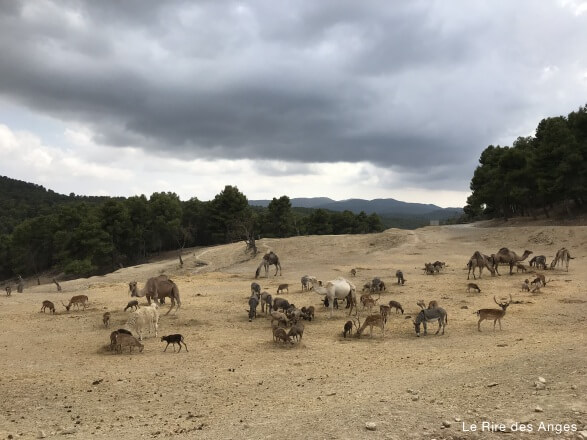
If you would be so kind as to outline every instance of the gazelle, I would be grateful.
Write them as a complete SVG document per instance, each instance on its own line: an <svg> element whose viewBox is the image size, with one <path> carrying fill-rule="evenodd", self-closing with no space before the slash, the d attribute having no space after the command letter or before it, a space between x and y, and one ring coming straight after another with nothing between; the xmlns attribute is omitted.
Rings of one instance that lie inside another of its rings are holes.
<svg viewBox="0 0 587 440"><path fill-rule="evenodd" d="M499 321L500 330L502 330L501 324L501 320L505 315L507 307L512 303L512 297L510 293L510 302L499 302L498 303L494 295L494 302L502 309L480 309L475 313L479 316L478 327L478 331L481 331L480 327L480 323L484 320L494 320L494 332L495 330L495 324Z"/></svg>
<svg viewBox="0 0 587 440"><path fill-rule="evenodd" d="M366 317L364 322L357 331L357 336L360 337L362 333L368 325L370 328L370 336L373 337L373 327L376 326L381 328L383 337L385 336L385 322L383 316L380 314L373 314Z"/></svg>
<svg viewBox="0 0 587 440"><path fill-rule="evenodd" d="M65 307L67 311L70 311L71 305L75 305L77 310L81 304L84 310L87 306L88 298L86 295L78 295L72 297L68 305L66 305L62 302L63 306Z"/></svg>

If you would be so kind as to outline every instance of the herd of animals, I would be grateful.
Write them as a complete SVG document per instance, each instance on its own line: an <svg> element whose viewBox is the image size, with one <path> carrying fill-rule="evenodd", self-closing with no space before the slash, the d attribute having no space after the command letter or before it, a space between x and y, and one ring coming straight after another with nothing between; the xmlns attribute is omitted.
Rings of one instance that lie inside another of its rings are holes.
<svg viewBox="0 0 587 440"><path fill-rule="evenodd" d="M355 309L355 317L344 324L342 337L352 336L354 327L356 337L360 337L368 326L373 337L373 327L379 328L384 336L386 326L392 310L403 315L405 310L399 302L392 300L385 304L380 304L378 314L373 311L387 287L379 277L364 284L359 298L355 284L342 276L324 283L314 276L304 275L301 279L301 292L312 291L325 297L322 301L325 307L330 309L330 318L340 302L345 301L350 315ZM132 311L124 327L111 332L109 350L121 354L126 347L131 354L135 346L142 353L144 346L141 341L146 332L158 336L159 308L169 297L171 305L166 315L175 308L175 314L181 308L181 302L177 285L164 274L149 279L141 290L135 281L128 283L131 297L146 297L148 305L141 308L137 299L130 300L124 309ZM284 298L274 297L267 291L262 291L259 283L252 282L247 312L249 321L256 319L259 304L263 315L270 315L273 341L288 344L300 343L304 332L304 321L312 322L315 318L315 307L311 305L299 308ZM526 272L530 269L521 263L534 252L526 250L521 256L503 247L496 254L486 255L476 251L467 263L469 281L471 272L476 281L475 271L478 267L480 279L484 268L488 269L492 276L499 276L498 265L509 264L511 276L514 267L519 271ZM413 322L416 336L420 336L420 327L426 336L428 323L438 323L436 334L444 333L448 318L447 312L434 299L427 304L421 300L416 303L421 308ZM498 322L501 331L501 321L513 300L510 293L509 301L498 301L494 295L494 301L500 308L477 309L479 331L484 320L492 320L494 330ZM275 276L282 273L278 255L271 251L264 256L255 273L256 279L263 267L267 278L270 265L276 266ZM531 282L527 278L522 285L522 291L537 292L548 283L543 273L536 273L536 278ZM568 271L569 263L572 258L567 248L560 248L550 265L551 270L560 265ZM68 304L62 303L68 313L72 308L85 310L88 306L89 298L85 295L76 295L71 298ZM182 345L188 351L183 334L172 334L161 337L161 342L167 342L164 352L171 343L174 350L177 344L181 353ZM423 265L425 274L434 276L442 271L446 266L444 262L437 261ZM530 268L548 270L545 256L541 255L532 258L529 262ZM52 301L44 300L40 311L55 314L56 310ZM404 285L407 281L402 271L396 270L397 285ZM279 284L276 294L289 293L289 284ZM111 314L105 311L102 318L105 328L109 327ZM467 291L482 292L477 284L468 282ZM359 306L368 313L361 324ZM350 276L356 278L357 270L351 269ZM11 296L12 290L8 285L6 291L7 296Z"/></svg>

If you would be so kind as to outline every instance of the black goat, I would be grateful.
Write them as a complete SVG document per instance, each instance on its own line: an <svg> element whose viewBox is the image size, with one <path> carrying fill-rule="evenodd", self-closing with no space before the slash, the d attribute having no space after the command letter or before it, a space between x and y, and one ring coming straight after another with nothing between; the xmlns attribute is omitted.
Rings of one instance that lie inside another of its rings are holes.
<svg viewBox="0 0 587 440"><path fill-rule="evenodd" d="M135 311L139 306L138 300L131 300L133 301L129 301L127 305L124 309L125 312L127 309L134 308Z"/></svg>
<svg viewBox="0 0 587 440"><path fill-rule="evenodd" d="M169 343L173 345L174 353L175 351L175 344L179 344L179 351L177 352L180 352L182 348L182 342L185 347L186 351L189 351L186 344L185 344L183 335L179 334L174 334L170 335L161 337L161 341L163 341L167 342L166 349L165 347L164 353L168 347Z"/></svg>
<svg viewBox="0 0 587 440"><path fill-rule="evenodd" d="M250 323L255 317L256 319L256 311L259 301L256 295L252 295L249 299L248 303L249 305L248 315L249 321Z"/></svg>

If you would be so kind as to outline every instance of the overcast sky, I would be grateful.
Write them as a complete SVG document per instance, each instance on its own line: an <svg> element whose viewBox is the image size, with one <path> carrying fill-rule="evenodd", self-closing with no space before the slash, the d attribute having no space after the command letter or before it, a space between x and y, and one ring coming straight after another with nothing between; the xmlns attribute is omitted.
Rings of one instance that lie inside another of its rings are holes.
<svg viewBox="0 0 587 440"><path fill-rule="evenodd" d="M490 144L510 145L519 136L531 135L541 118L568 114L587 102L587 1L535 0L442 1L270 0L258 1L58 0L0 1L0 175L40 184L61 193L126 196L173 190L183 199L210 200L227 185L235 185L250 199L280 197L387 198L449 206L464 206L479 154Z"/></svg>

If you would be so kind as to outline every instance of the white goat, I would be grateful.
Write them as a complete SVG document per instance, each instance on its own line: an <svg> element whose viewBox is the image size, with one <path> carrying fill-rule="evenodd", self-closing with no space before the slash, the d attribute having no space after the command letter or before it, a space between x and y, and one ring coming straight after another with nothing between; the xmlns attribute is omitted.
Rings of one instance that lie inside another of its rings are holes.
<svg viewBox="0 0 587 440"><path fill-rule="evenodd" d="M159 316L158 305L154 301L150 306L142 308L133 312L127 320L126 327L138 334L140 340L142 341L142 335L147 327L150 335L154 329L155 337L157 337Z"/></svg>

